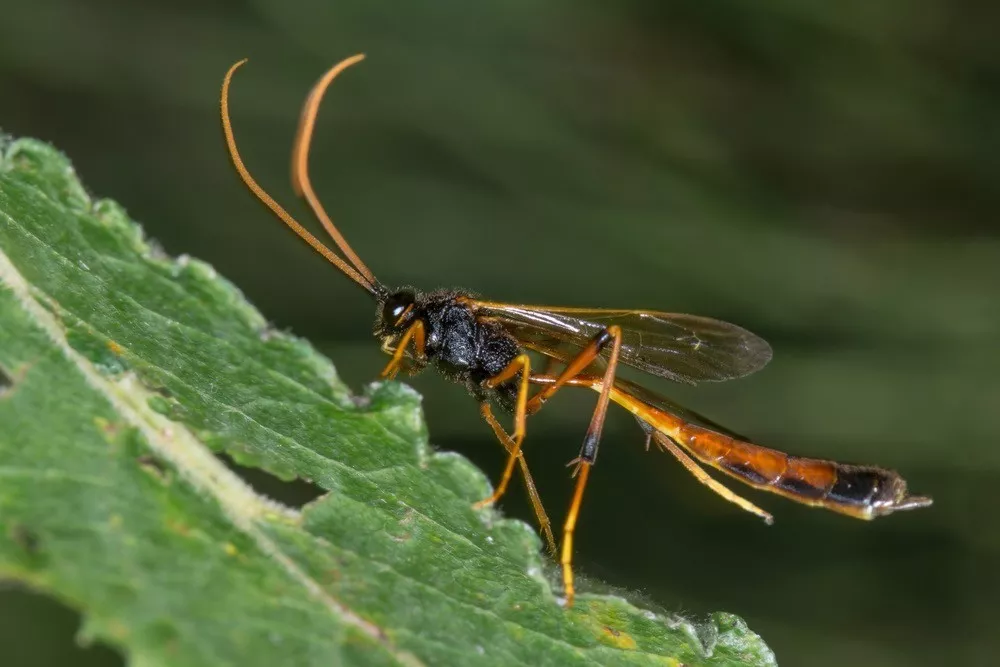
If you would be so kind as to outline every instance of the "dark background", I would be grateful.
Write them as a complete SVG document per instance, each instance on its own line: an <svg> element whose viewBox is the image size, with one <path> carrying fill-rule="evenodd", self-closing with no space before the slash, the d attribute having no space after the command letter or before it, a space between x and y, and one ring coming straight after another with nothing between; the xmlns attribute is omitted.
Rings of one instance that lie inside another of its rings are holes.
<svg viewBox="0 0 1000 667"><path fill-rule="evenodd" d="M0 128L49 140L69 154L93 193L118 199L171 254L189 253L212 263L277 325L308 338L333 358L344 378L359 390L385 363L369 333L374 309L364 293L314 256L246 193L227 162L217 118L217 90L227 66L244 55L252 60L235 79L232 103L237 135L249 166L272 193L303 216L288 183L289 151L302 98L327 65L361 50L370 57L335 84L321 116L312 162L317 189L347 237L384 283L432 287L462 285L501 301L685 310L737 322L770 340L777 354L769 368L744 381L688 389L651 384L760 442L804 454L886 465L902 471L915 491L935 496L935 507L868 524L748 492L778 519L771 529L712 495L662 452L644 452L636 424L618 412L609 423L578 533L578 568L598 581L641 591L665 608L697 615L720 609L738 613L771 644L783 665L995 665L1000 594L1000 446L1000 227L1000 55L995 45L999 15L987 16L974 3L949 1L859 3L777 0L769 3L629 1L465 2L283 1L2 0L0 39ZM9 585L0 592L0 662L6 665L117 664L116 652L98 645L74 656L78 616L50 600ZM594 397L587 393L558 399L532 422L526 448L551 515L560 522L572 490L564 464L576 454ZM465 453L496 478L504 457L462 390L430 374L419 379L435 446ZM532 519L517 489L503 503L510 514Z"/></svg>

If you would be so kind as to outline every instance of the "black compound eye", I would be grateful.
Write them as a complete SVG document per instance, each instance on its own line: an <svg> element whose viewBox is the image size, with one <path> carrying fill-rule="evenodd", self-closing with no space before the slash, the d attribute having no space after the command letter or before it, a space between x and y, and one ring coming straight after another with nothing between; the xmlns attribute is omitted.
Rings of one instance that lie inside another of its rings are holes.
<svg viewBox="0 0 1000 667"><path fill-rule="evenodd" d="M400 321L412 307L415 302L415 293L409 290L402 290L389 296L383 308L383 320L388 324L392 326L396 326L401 323Z"/></svg>

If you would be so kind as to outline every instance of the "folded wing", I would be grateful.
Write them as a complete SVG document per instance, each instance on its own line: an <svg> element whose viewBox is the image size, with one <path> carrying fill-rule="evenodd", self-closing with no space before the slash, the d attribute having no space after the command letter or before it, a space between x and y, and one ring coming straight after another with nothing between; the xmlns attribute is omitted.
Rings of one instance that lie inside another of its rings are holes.
<svg viewBox="0 0 1000 667"><path fill-rule="evenodd" d="M749 375L766 365L772 356L772 349L766 341L739 326L702 316L654 311L563 308L473 301L472 305L479 317L500 323L526 347L564 361L572 357L603 329L617 324L624 332L619 362L648 373L675 381L693 384L703 381L724 381Z"/></svg>

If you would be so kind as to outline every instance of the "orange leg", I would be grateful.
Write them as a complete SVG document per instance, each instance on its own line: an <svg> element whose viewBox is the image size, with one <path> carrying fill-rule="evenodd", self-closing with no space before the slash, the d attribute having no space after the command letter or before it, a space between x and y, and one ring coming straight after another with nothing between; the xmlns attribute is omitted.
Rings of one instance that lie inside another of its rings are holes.
<svg viewBox="0 0 1000 667"><path fill-rule="evenodd" d="M651 427L640 420L640 424L646 432L645 447L648 452L652 440L662 449L670 453L701 483L724 499L761 518L769 525L773 524L773 516L750 501L732 491L709 475L700 465L667 435L656 431ZM599 386L603 387L604 379L594 376L579 376L566 381L565 385L595 389ZM558 379L553 375L535 375L531 378L533 383L551 387ZM628 400L623 401L621 391L616 401L628 408Z"/></svg>
<svg viewBox="0 0 1000 667"><path fill-rule="evenodd" d="M488 381L487 386L492 388L516 376L518 370L522 372L522 384L518 395L514 444L504 475L493 496L479 505L495 502L505 490L520 452L526 415L537 412L548 398L594 362L606 345L611 344L611 351L602 381L602 389L579 455L572 463L576 464L574 475L577 479L575 493L564 525L563 540L560 561L562 566L567 608L573 605L575 595L572 566L572 547L577 519L590 469L595 462L618 362L622 337L621 329L617 326L610 326L594 338L591 343L572 360L558 377L555 383L538 392L529 403L526 399L530 374L530 362L526 355L521 355L502 372Z"/></svg>
<svg viewBox="0 0 1000 667"><path fill-rule="evenodd" d="M518 452L518 460L522 473L527 491L549 551L554 557L557 552L556 545L551 527L551 523L546 513L522 452ZM494 416L489 403L483 402L480 407L480 413L493 430L498 439L508 452L516 450L516 444L506 432Z"/></svg>
<svg viewBox="0 0 1000 667"><path fill-rule="evenodd" d="M520 371L521 379L515 413L515 431L513 437L515 447L511 450L507 465L495 491L490 497L476 504L476 508L493 504L505 493L519 455L525 431L526 416L538 411L547 399L564 384L590 365L598 356L605 345L613 341L612 355L605 376L613 381L621 339L621 328L613 324L596 336L588 346L571 361L560 375L555 385L547 387L527 401L530 379L530 358L525 354L518 355L503 371L486 381L485 386L491 389L514 378ZM602 392L580 457L593 462L588 453L592 449L595 455L606 411L610 391Z"/></svg>
<svg viewBox="0 0 1000 667"><path fill-rule="evenodd" d="M614 339L616 346L620 346L621 334L620 328L614 325L599 333L585 349L581 350L579 354L567 364L566 368L560 373L555 383L548 386L541 390L528 402L528 414L535 414L549 398L568 382L579 375L596 360L606 345Z"/></svg>
<svg viewBox="0 0 1000 667"><path fill-rule="evenodd" d="M575 594L572 564L572 554L573 540L579 509L581 505L585 486L587 482L592 464L582 460L577 463L576 476L577 480L572 502L563 529L563 538L560 562L562 567L564 586L567 607L572 607L574 602Z"/></svg>
<svg viewBox="0 0 1000 667"><path fill-rule="evenodd" d="M512 462L516 460L520 465L530 499L542 532L545 537L549 551L554 554L556 549L550 521L545 511L524 457L520 450L520 443L524 436L525 424L522 405L520 419L516 419L516 426L514 440L508 435L494 417L488 403L483 403L479 410L511 457L508 463L511 470L505 472L504 479L494 496L499 497L504 492L512 474ZM391 359L380 375L390 380L397 374L408 344L412 340L417 358L425 357L425 330L422 320L416 320L407 330L401 338ZM507 380L518 372L516 368L509 373L492 379L497 384ZM519 404L526 403L528 384L524 381L523 386L524 399L519 400ZM530 376L526 366L524 377ZM495 500L491 500L476 504L482 505ZM521 437L517 436L519 427Z"/></svg>
<svg viewBox="0 0 1000 667"><path fill-rule="evenodd" d="M396 376L409 343L412 339L414 344L414 350L418 359L422 359L425 355L425 328L422 320L416 319L413 323L406 331L401 338L391 359L381 373L381 377L390 380Z"/></svg>
<svg viewBox="0 0 1000 667"><path fill-rule="evenodd" d="M574 461L576 465L574 472L577 482L571 505L564 525L562 551L560 561L562 568L567 607L572 607L575 595L572 566L572 547L577 519L590 469L595 462L617 367L622 337L620 327L612 326L605 330L601 336L595 338L591 346L598 345L594 352L594 358L610 339L612 345L607 367L602 380L602 388L578 458ZM575 361L570 363L559 379L563 379L567 371L577 368L582 352ZM552 389L552 394L560 385L558 379L556 384L541 391ZM590 359L580 369L590 364Z"/></svg>
<svg viewBox="0 0 1000 667"><path fill-rule="evenodd" d="M610 326L605 332L612 342L611 352L602 382L602 389L589 426L585 438L579 457L583 462L593 464L596 459L597 451L615 377L622 339L621 329L617 326ZM595 343L601 340L601 338L595 338ZM556 387L560 386L557 379Z"/></svg>
<svg viewBox="0 0 1000 667"><path fill-rule="evenodd" d="M509 458L503 474L493 494L488 498L476 503L474 507L478 509L495 503L505 492L512 476L514 467L521 455L521 447L526 429L526 417L527 395L529 390L530 368L530 359L527 354L521 353L502 371L485 382L485 386L491 389L515 377L520 371L521 375L514 416L515 426L513 436L513 448L508 448Z"/></svg>
<svg viewBox="0 0 1000 667"><path fill-rule="evenodd" d="M724 499L761 518L769 525L773 524L773 516L743 497L738 495L710 476L685 452L667 436L660 434L656 434L656 441L659 446L669 452L699 481ZM648 437L653 437L651 432ZM647 450L649 440L647 438Z"/></svg>

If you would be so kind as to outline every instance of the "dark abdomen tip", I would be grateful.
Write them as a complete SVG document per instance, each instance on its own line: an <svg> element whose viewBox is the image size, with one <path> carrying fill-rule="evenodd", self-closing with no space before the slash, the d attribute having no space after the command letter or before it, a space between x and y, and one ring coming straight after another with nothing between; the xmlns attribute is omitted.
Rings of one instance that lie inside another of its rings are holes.
<svg viewBox="0 0 1000 667"><path fill-rule="evenodd" d="M870 505L881 489L887 485L886 471L868 468L857 468L845 466L838 466L837 473L837 478L827 495L827 499L832 502L848 505L865 506Z"/></svg>

